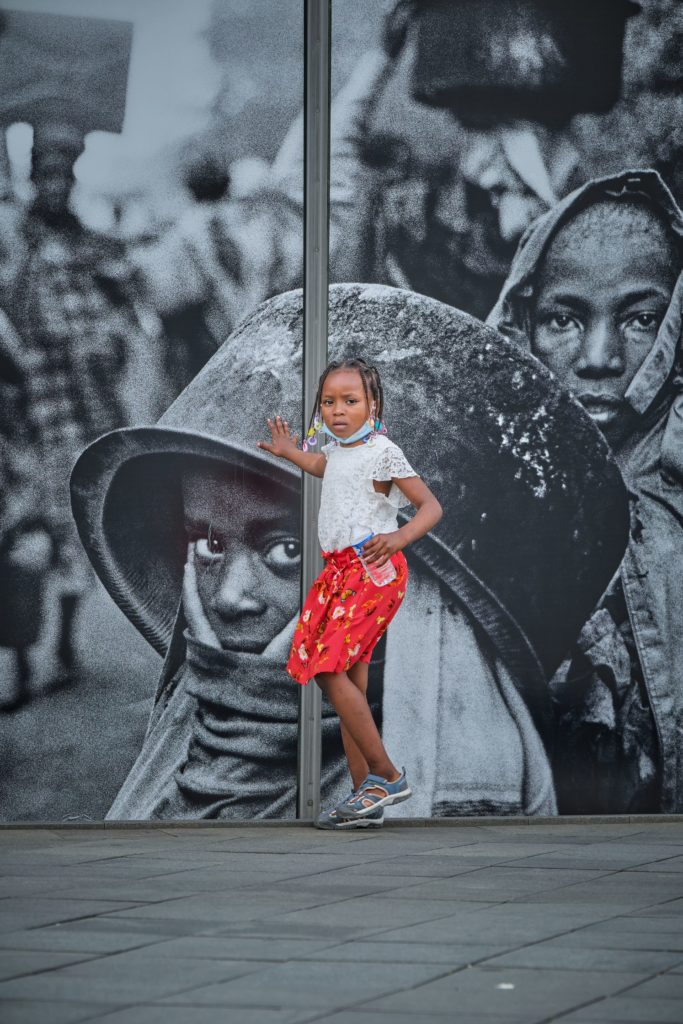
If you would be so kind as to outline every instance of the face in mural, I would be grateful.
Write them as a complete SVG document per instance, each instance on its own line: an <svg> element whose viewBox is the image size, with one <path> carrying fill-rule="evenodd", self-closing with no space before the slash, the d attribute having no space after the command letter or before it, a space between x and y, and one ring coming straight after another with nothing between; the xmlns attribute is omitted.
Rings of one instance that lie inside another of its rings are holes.
<svg viewBox="0 0 683 1024"><path fill-rule="evenodd" d="M626 391L652 347L669 304L678 272L678 256L664 225L655 214L643 205L605 201L587 208L556 233L540 270L532 327L532 350L574 394L607 437L615 442L629 426L633 414L625 400Z"/></svg>
<svg viewBox="0 0 683 1024"><path fill-rule="evenodd" d="M340 369L330 373L325 380L321 397L321 413L326 426L341 438L350 437L361 427L371 414L360 373L354 369Z"/></svg>
<svg viewBox="0 0 683 1024"><path fill-rule="evenodd" d="M221 466L203 465L186 470L182 483L185 527L189 541L194 543L194 559L198 590L204 612L222 648L259 653L285 627L297 610L300 596L300 549L298 508L274 482L246 474L237 474Z"/></svg>

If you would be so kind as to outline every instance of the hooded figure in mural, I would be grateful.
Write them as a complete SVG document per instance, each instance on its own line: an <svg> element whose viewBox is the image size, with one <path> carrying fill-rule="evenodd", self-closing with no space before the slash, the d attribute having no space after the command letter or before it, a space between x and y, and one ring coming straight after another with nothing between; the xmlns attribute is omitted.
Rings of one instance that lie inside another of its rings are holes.
<svg viewBox="0 0 683 1024"><path fill-rule="evenodd" d="M627 498L618 470L590 419L539 362L469 316L424 296L384 286L336 285L329 292L329 355L335 359L360 354L379 369L385 390L388 432L409 454L446 509L439 527L406 550L412 576L405 600L370 671L369 696L386 744L406 751L405 765L416 785L410 815L556 813L555 793L545 742L550 713L548 683L620 562L627 537ZM247 318L155 425L114 431L85 450L72 475L73 506L80 534L94 566L113 598L165 661L142 750L107 816L120 819L285 817L295 815L298 694L284 667L300 605L299 471L255 446L274 410L292 422L301 422L303 296L299 289L270 299ZM337 720L323 705L322 803L333 804L348 788Z"/></svg>
<svg viewBox="0 0 683 1024"><path fill-rule="evenodd" d="M556 726L556 782L561 812L680 812L683 808L683 749L681 726L683 700L683 388L681 333L683 298L683 215L659 175L654 170L636 170L589 182L537 221L522 239L506 285L488 321L541 359L584 406L613 448L631 496L630 541L619 571L583 628L574 651L553 680Z"/></svg>

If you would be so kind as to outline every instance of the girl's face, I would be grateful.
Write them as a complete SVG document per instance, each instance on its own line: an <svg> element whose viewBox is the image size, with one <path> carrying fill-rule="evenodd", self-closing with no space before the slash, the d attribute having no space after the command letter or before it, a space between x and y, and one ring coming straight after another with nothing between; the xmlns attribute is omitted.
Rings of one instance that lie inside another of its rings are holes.
<svg viewBox="0 0 683 1024"><path fill-rule="evenodd" d="M184 473L182 482L185 524L188 541L194 542L197 585L204 611L223 648L260 653L297 613L300 597L300 563L299 508L289 493L273 482L221 465L193 468Z"/></svg>
<svg viewBox="0 0 683 1024"><path fill-rule="evenodd" d="M357 369L340 369L331 372L326 378L321 395L321 411L324 422L334 433L343 439L352 436L373 413L368 405L361 375Z"/></svg>

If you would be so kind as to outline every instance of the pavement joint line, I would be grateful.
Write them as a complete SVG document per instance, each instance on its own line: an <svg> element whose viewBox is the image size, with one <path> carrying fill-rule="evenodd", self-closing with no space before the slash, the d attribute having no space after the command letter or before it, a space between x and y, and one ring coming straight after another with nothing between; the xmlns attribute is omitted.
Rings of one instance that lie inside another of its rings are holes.
<svg viewBox="0 0 683 1024"><path fill-rule="evenodd" d="M433 827L499 827L545 825L613 825L668 824L683 823L683 814L639 815L622 815L490 816L391 819L384 827L388 830ZM218 820L179 820L170 825L168 821L125 820L77 821L0 821L0 830L24 829L67 830L94 830L115 831L121 829L136 830L149 828L167 832L187 829L278 828L314 828L313 819L242 819L226 821Z"/></svg>

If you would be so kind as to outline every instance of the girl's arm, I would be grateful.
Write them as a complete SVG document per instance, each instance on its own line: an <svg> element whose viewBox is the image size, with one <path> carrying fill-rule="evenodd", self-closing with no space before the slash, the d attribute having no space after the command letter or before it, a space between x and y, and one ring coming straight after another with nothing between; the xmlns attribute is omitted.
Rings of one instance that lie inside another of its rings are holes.
<svg viewBox="0 0 683 1024"><path fill-rule="evenodd" d="M256 441L258 447L263 449L278 457L284 458L296 465L303 470L316 477L323 477L325 471L326 459L324 455L310 452L304 452L296 447L298 438L290 435L288 423L278 415L274 421L267 419L266 421L270 429L272 437L272 443Z"/></svg>
<svg viewBox="0 0 683 1024"><path fill-rule="evenodd" d="M418 511L413 518L397 530L386 534L378 534L363 546L363 556L369 562L374 563L379 567L386 563L392 555L429 532L442 519L443 509L437 499L420 477L391 478Z"/></svg>

